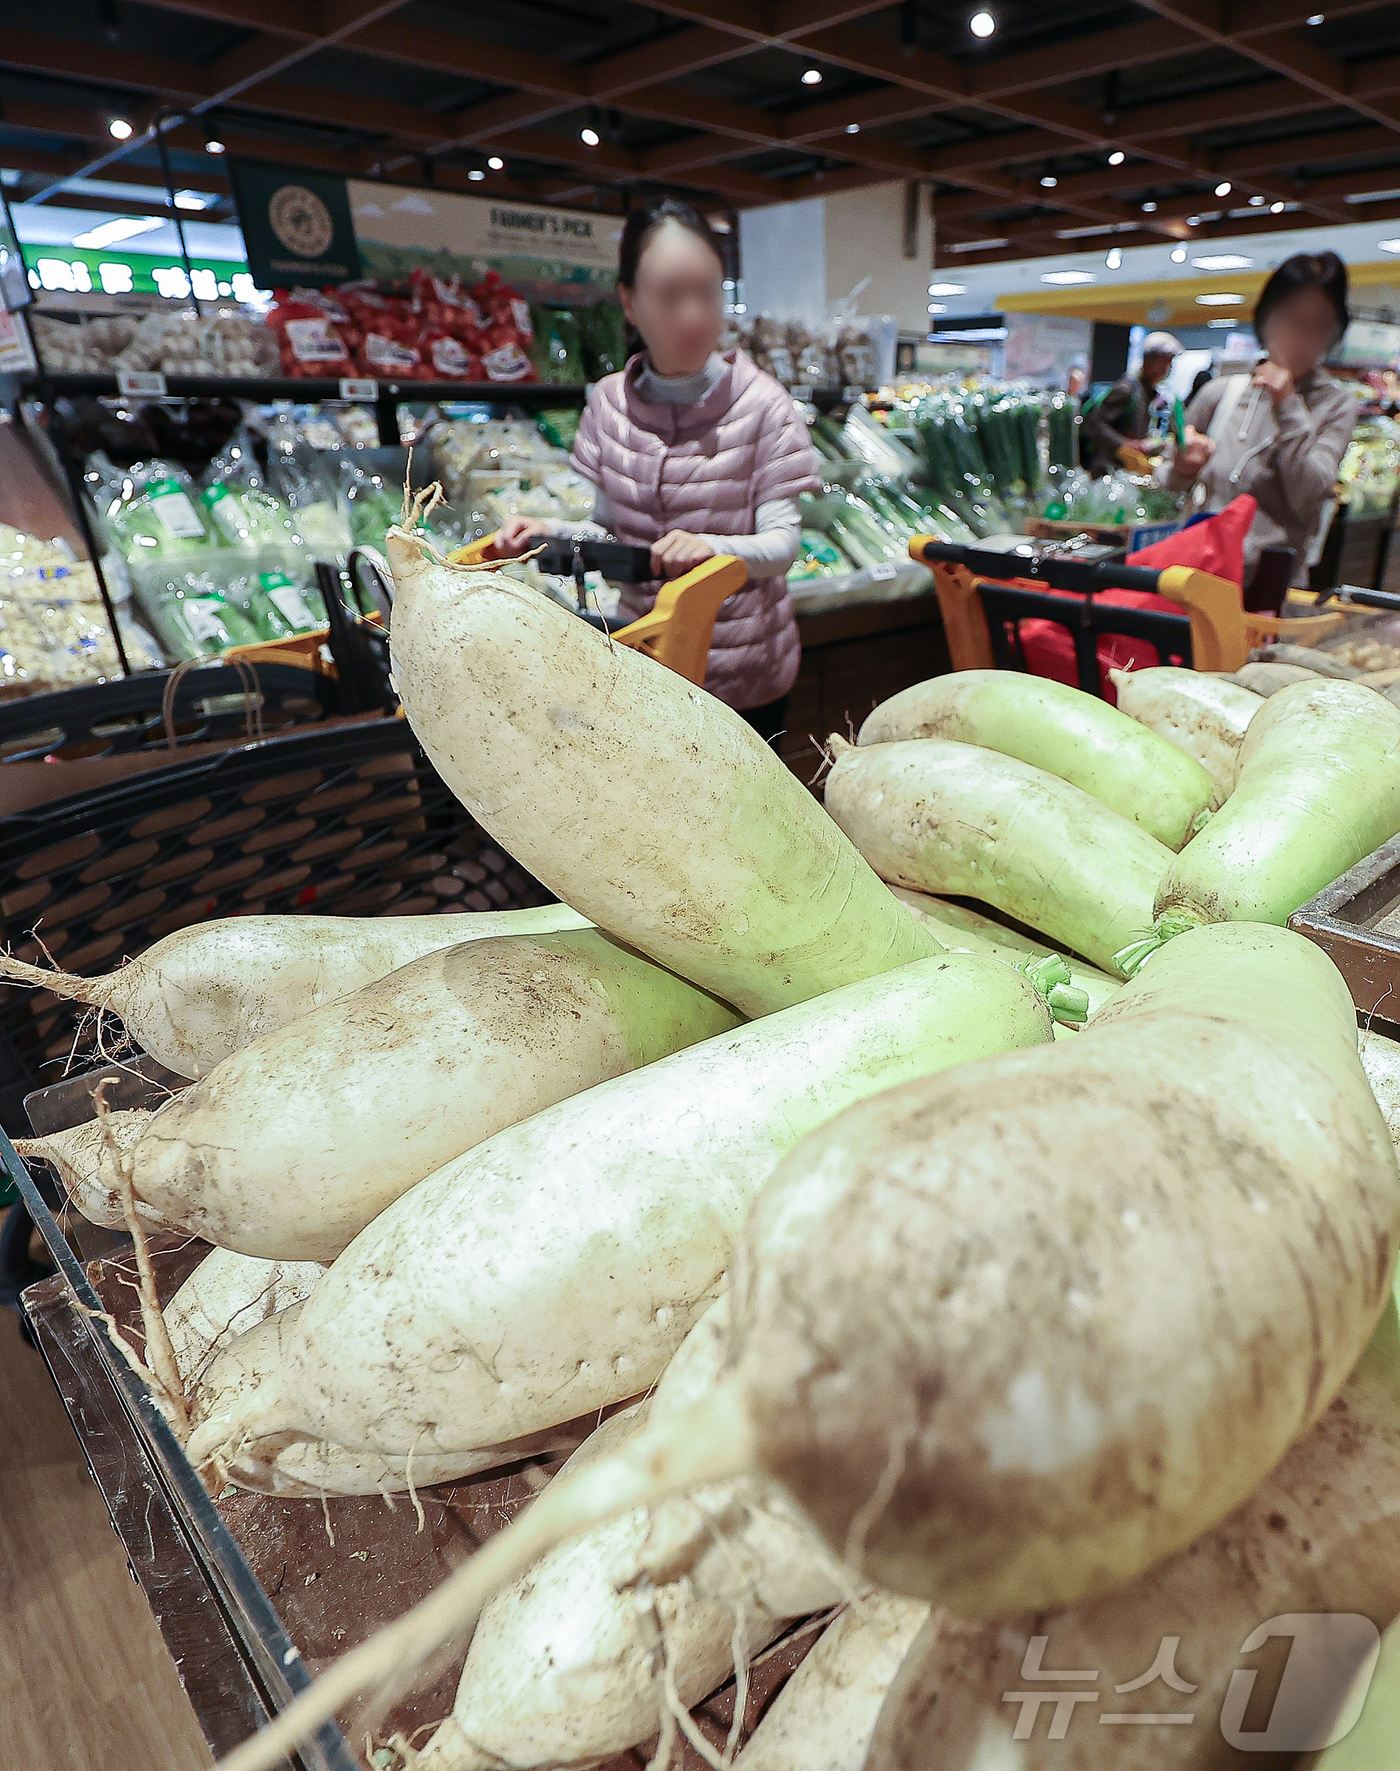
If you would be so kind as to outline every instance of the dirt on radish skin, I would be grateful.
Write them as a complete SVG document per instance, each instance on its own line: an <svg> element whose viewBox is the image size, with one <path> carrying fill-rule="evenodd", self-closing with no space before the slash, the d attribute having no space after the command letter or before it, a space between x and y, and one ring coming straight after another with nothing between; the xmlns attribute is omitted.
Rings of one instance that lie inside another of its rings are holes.
<svg viewBox="0 0 1400 1771"><path fill-rule="evenodd" d="M1351 996L1332 962L1310 942L1275 927L1239 924L1195 930L1168 944L1075 1041L976 1062L864 1101L805 1139L769 1179L750 1213L731 1272L732 1361L721 1387L686 1414L542 1494L534 1508L426 1602L338 1665L255 1739L228 1756L222 1771L260 1771L364 1685L394 1688L427 1656L469 1626L489 1596L561 1541L629 1509L708 1483L760 1472L782 1482L832 1548L865 1578L978 1619L1080 1602L1133 1578L1214 1527L1244 1501L1331 1402L1387 1305L1400 1225L1400 1180L1390 1139L1359 1062Z"/></svg>
<svg viewBox="0 0 1400 1771"><path fill-rule="evenodd" d="M435 952L246 1046L154 1113L130 1153L136 1193L167 1222L242 1253L276 1259L332 1260L383 1209L450 1158L540 1109L737 1024L734 1010L594 929L473 941Z"/></svg>
<svg viewBox="0 0 1400 1771"><path fill-rule="evenodd" d="M862 1771L871 1737L889 1689L930 1611L926 1604L871 1590L852 1603L828 1626L813 1649L779 1693L735 1761L735 1771Z"/></svg>
<svg viewBox="0 0 1400 1771"><path fill-rule="evenodd" d="M1176 857L1165 845L1073 784L1010 756L949 740L919 739L856 748L834 735L829 742L836 759L825 783L825 802L831 814L887 883L926 893L976 897L1108 970L1120 949L1149 931L1158 884Z"/></svg>
<svg viewBox="0 0 1400 1771"><path fill-rule="evenodd" d="M1264 706L1263 697L1225 677L1170 666L1131 671L1111 670L1120 710L1149 728L1204 766L1224 798L1233 790L1239 749L1250 721Z"/></svg>
<svg viewBox="0 0 1400 1771"><path fill-rule="evenodd" d="M1246 1666L1261 1667L1258 1680L1272 1689L1273 1670L1240 1647L1271 1620L1303 1614L1352 1614L1383 1630L1400 1611L1400 1325L1389 1309L1357 1368L1324 1416L1227 1521L1136 1582L1071 1609L980 1628L943 1613L933 1617L907 1657L881 1714L864 1771L991 1771L1006 1764L1020 1771L1233 1771L1243 1763L1292 1768L1303 1739L1269 1754L1255 1731L1247 1754L1228 1741L1221 1721L1232 1683ZM1290 1648L1293 1715L1312 1715L1325 1728L1351 1668L1345 1650L1365 1652L1367 1636L1344 1628L1331 1641L1343 1651L1333 1660L1320 1638ZM1045 1639L1035 1666L1085 1669L1088 1676L1055 1688L1080 1690L1093 1700L1076 1705L1060 1740L1043 1714L1021 1735L1028 1709L1005 1694L1030 1695L1035 1683L1023 1674L1036 1637ZM1103 1726L1099 1717L1109 1712L1139 1715L1170 1712L1193 1717L1189 1723ZM1133 1693L1166 1646L1173 1683L1157 1679ZM1248 1729L1263 1731L1271 1719L1251 1707ZM1232 1731L1244 1733L1242 1713Z"/></svg>
<svg viewBox="0 0 1400 1771"><path fill-rule="evenodd" d="M918 739L952 740L1009 755L1071 783L1136 824L1172 850L1178 850L1199 829L1223 797L1202 765L1142 724L1098 697L1066 684L1009 671L971 669L953 672L913 685L876 707L863 723L857 741L859 746Z"/></svg>
<svg viewBox="0 0 1400 1771"><path fill-rule="evenodd" d="M396 586L391 649L395 678L409 723L439 772L472 814L517 861L584 915L754 1017L937 952L937 943L895 907L870 868L766 743L735 713L703 690L600 634L549 598L509 578L434 561L421 538L396 527L385 543Z"/></svg>
<svg viewBox="0 0 1400 1771"><path fill-rule="evenodd" d="M490 1603L475 1629L451 1716L424 1751L424 1771L491 1771L498 1766L587 1766L651 1739L665 1720L669 1703L662 1669L668 1671L681 1705L689 1707L721 1683L732 1670L737 1629L748 1655L760 1651L780 1632L782 1622L751 1597L741 1606L699 1598L686 1587L647 1587L641 1557L650 1533L648 1513L643 1508L619 1517L552 1552ZM611 1418L570 1459L561 1475L597 1461L637 1436L643 1426L673 1417L715 1386L724 1354L723 1298L693 1328L648 1401Z"/></svg>
<svg viewBox="0 0 1400 1771"><path fill-rule="evenodd" d="M335 1263L304 1310L277 1375L217 1432L198 1430L191 1455L216 1461L246 1433L291 1432L388 1453L476 1451L635 1394L655 1379L719 1289L749 1202L763 1178L806 1130L899 1077L925 1075L971 1056L1049 1040L1052 1022L1044 1000L1020 972L985 956L942 954L765 1018L538 1113L455 1160L386 1209Z"/></svg>
<svg viewBox="0 0 1400 1771"><path fill-rule="evenodd" d="M304 1014L355 991L426 954L465 941L509 934L549 933L589 926L588 921L561 904L512 911L374 918L279 915L229 917L176 930L109 975L90 978L36 966L0 953L0 975L103 1010L120 1019L129 1037L178 1077L200 1078L231 1053Z"/></svg>
<svg viewBox="0 0 1400 1771"><path fill-rule="evenodd" d="M111 1110L103 1119L95 1118L41 1137L15 1140L14 1149L27 1160L40 1159L48 1163L68 1193L70 1203L89 1221L106 1228L123 1229L126 1223L114 1183L101 1172L112 1139L122 1153L135 1148L153 1115L146 1109ZM153 1228L162 1228L164 1221L155 1209L139 1199L136 1207L139 1218Z"/></svg>

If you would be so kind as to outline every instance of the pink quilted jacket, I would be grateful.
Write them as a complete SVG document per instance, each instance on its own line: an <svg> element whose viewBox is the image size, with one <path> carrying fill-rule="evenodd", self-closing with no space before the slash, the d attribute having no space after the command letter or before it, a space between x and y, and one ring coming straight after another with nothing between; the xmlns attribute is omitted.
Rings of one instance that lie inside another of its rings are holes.
<svg viewBox="0 0 1400 1771"><path fill-rule="evenodd" d="M606 496L619 540L647 546L673 528L718 535L754 534L759 504L820 488L818 460L789 394L740 351L726 354L729 372L705 398L690 406L648 404L636 391L635 378L643 360L640 355L593 387L572 451L576 470ZM721 605L714 632L704 687L739 710L764 705L787 693L799 672L800 646L792 602L783 577L748 582ZM630 586L623 594L623 611L635 617L651 608L658 586Z"/></svg>

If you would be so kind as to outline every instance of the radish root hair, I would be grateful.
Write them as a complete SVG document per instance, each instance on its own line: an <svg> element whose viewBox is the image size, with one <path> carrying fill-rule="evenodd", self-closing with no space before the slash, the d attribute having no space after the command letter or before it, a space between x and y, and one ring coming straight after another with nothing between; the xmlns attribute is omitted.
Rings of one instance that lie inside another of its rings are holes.
<svg viewBox="0 0 1400 1771"><path fill-rule="evenodd" d="M110 994L111 980L107 978L91 979L55 968L49 969L22 961L9 952L0 953L0 975L11 981L45 989L59 997L104 1007Z"/></svg>
<svg viewBox="0 0 1400 1771"><path fill-rule="evenodd" d="M416 1606L341 1657L269 1724L222 1759L218 1771L274 1771L284 1757L364 1690L373 1687L377 1701L391 1703L432 1656L470 1630L490 1597L518 1578L559 1543L641 1506L647 1506L702 1483L732 1480L756 1471L756 1445L737 1385L729 1383L613 1454L552 1483L506 1530L495 1535Z"/></svg>
<svg viewBox="0 0 1400 1771"><path fill-rule="evenodd" d="M125 1226L132 1239L139 1281L138 1295L147 1350L147 1363L156 1380L156 1394L182 1443L188 1439L190 1427L186 1396L160 1303L145 1231L136 1210L133 1161L130 1153L122 1150L108 1122L111 1111L106 1094L114 1078L105 1078L97 1085L93 1098L105 1143L117 1169L119 1197Z"/></svg>

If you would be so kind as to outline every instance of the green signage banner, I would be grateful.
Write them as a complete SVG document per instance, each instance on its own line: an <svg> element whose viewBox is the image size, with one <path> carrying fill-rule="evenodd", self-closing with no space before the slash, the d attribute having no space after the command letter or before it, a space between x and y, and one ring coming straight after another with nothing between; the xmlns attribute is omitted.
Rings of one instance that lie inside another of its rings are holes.
<svg viewBox="0 0 1400 1771"><path fill-rule="evenodd" d="M338 175L280 168L235 158L229 167L251 275L260 287L271 289L296 284L341 284L362 274L346 180Z"/></svg>

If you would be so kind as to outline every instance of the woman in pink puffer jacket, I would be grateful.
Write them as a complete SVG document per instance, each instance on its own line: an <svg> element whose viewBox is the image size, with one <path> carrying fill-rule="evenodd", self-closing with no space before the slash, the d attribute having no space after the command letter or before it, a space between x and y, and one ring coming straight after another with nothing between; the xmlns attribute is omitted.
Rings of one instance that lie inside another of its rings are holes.
<svg viewBox="0 0 1400 1771"><path fill-rule="evenodd" d="M622 235L618 281L626 314L647 348L593 388L573 448L574 465L597 490L593 524L629 544L649 546L658 578L677 577L718 553L735 554L749 567L749 581L720 606L704 686L742 714L765 738L774 739L784 728L788 694L799 670L800 643L785 574L800 550L799 494L821 487L818 459L790 395L741 351L718 352L723 320L724 259L710 227L690 206L669 199L650 209L631 212ZM516 517L501 527L494 550L498 556L520 552L541 526L538 519ZM622 611L631 618L646 612L655 600L656 586L627 588Z"/></svg>

